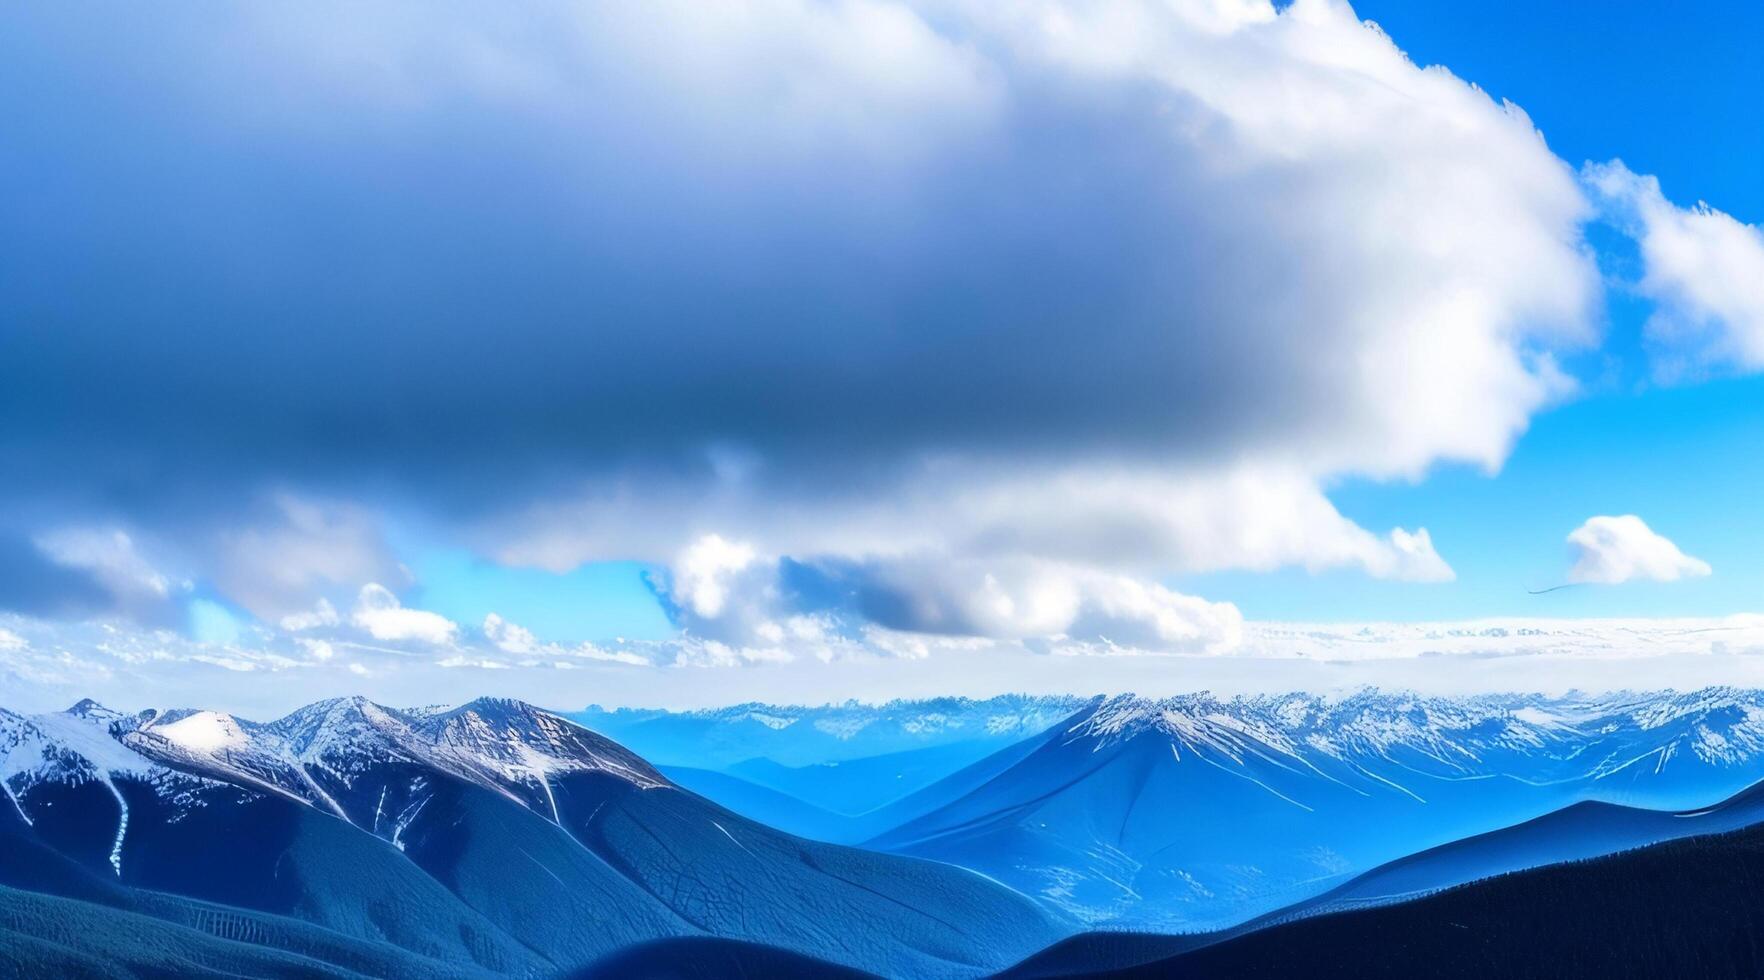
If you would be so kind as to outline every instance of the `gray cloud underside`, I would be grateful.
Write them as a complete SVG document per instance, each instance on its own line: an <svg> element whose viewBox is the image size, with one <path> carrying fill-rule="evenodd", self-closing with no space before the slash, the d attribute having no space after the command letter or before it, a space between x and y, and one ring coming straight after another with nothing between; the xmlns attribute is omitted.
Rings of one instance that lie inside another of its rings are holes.
<svg viewBox="0 0 1764 980"><path fill-rule="evenodd" d="M1321 61L1326 31L1248 22L1215 46L1287 86L1321 85L1312 115L1363 111L1373 118L1314 138L1292 108L1265 113L1162 63L1085 66L1019 24L957 7L757 4L726 22L663 6L642 17L590 4L527 15L380 4L375 15L332 19L326 10L147 11L115 5L102 39L51 4L27 7L1 58L9 180L31 190L1 203L0 286L7 296L0 374L0 458L28 485L78 477L75 488L130 501L217 479L373 482L496 501L556 476L634 466L701 476L704 448L728 443L761 456L782 488L830 475L862 484L901 460L944 451L1006 458L1305 459L1308 466L1410 472L1439 457L1496 463L1546 387L1525 359L1525 337L1574 318L1585 297L1573 180L1519 117L1445 75L1425 76L1365 29L1352 55L1409 90L1399 99ZM1425 384L1441 413L1468 409L1494 387L1504 398L1450 428L1391 409L1390 396ZM1199 42L1185 17L1157 21L1173 57ZM1428 358L1427 332L1454 364Z"/></svg>

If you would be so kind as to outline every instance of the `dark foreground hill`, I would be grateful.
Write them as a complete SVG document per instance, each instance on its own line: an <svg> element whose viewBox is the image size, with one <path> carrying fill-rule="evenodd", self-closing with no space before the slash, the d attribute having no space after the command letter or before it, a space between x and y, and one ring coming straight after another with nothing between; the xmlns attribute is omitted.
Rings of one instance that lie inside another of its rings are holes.
<svg viewBox="0 0 1764 980"><path fill-rule="evenodd" d="M1399 904L1299 919L1213 941L1206 937L1095 936L1064 942L1007 972L1013 976L1083 976L1137 978L1476 978L1746 978L1764 975L1764 829L1756 826L1729 833L1678 840L1606 857L1512 873ZM1129 966L1119 964L1160 952L1171 955Z"/></svg>
<svg viewBox="0 0 1764 980"><path fill-rule="evenodd" d="M708 936L657 941L626 948L571 976L570 980L725 980L729 978L750 978L770 980L869 980L873 975L777 948Z"/></svg>

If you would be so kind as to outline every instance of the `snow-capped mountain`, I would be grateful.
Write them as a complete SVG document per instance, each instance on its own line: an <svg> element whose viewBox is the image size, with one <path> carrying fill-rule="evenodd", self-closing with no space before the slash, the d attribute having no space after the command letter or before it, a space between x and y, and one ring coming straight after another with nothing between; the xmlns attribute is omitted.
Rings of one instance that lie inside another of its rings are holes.
<svg viewBox="0 0 1764 980"><path fill-rule="evenodd" d="M167 766L258 789L285 794L304 803L321 806L352 822L365 817L339 801L353 798L361 776L391 765L427 767L499 792L527 805L556 813L550 785L561 774L591 772L614 774L642 788L658 788L667 782L658 772L629 750L564 719L515 701L484 698L453 709L394 710L357 697L327 700L306 706L275 722L258 724L215 712L146 712L117 735L124 745Z"/></svg>
<svg viewBox="0 0 1764 980"><path fill-rule="evenodd" d="M67 712L28 717L0 712L0 758L8 799L0 816L0 920L36 922L42 902L78 902L49 921L91 921L89 930L56 930L51 965L70 968L92 957L121 972L177 969L165 963L213 962L219 972L270 975L325 972L287 966L289 955L372 976L552 975L573 970L635 944L670 938L712 936L764 944L887 975L970 976L990 972L1062 934L1070 926L1023 896L957 867L803 841L744 819L677 787L628 749L555 715L514 701L480 700L452 709L395 710L358 698L316 703L268 724L187 708L122 715L85 703ZM252 944L216 947L216 938Z"/></svg>
<svg viewBox="0 0 1764 980"><path fill-rule="evenodd" d="M959 863L997 878L1090 922L1183 929L1228 924L1323 890L1347 876L1416 851L1526 820L1580 800L1593 799L1655 808L1682 809L1718 801L1764 776L1764 692L1713 689L1695 692L1545 698L1515 695L1433 698L1366 691L1342 699L1302 695L1222 699L1203 694L1156 700L1125 696L1108 699L1044 736L1014 764L963 796L874 839L872 846Z"/></svg>
<svg viewBox="0 0 1764 980"><path fill-rule="evenodd" d="M814 727L815 711L742 707L743 722L700 714L671 732L711 731L718 751L732 752L742 731L787 732L802 723L844 750L876 731L879 745L987 731L989 754L851 821L878 834L863 850L810 842L716 806L614 740L521 702L484 699L453 708L392 709L357 697L319 702L267 723L192 708L123 714L86 702L62 713L0 716L0 916L42 915L30 902L75 901L94 924L83 937L140 936L138 916L174 946L105 941L161 959L114 961L129 970L203 956L235 973L290 973L282 957L314 957L359 973L414 976L559 973L652 940L710 937L758 943L886 975L970 976L998 968L1082 924L1180 929L1225 925L1326 892L1361 871L1590 800L1710 815L1645 814L1562 835L1524 831L1430 852L1434 878L1641 843L1685 828L1742 824L1755 807L1696 811L1764 777L1764 692L1716 689L1689 693L1438 698L1367 691L1344 697L1005 699L836 707L835 716L869 723ZM761 757L730 768L846 788L973 743L961 737L886 754L791 767ZM240 935L255 937L249 947L203 945ZM1530 827L1567 826L1554 816Z"/></svg>

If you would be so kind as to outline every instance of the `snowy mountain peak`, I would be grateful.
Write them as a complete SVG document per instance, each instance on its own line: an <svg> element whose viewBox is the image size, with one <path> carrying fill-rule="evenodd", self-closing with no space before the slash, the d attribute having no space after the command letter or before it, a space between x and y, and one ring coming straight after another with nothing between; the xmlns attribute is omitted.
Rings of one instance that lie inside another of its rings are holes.
<svg viewBox="0 0 1764 980"><path fill-rule="evenodd" d="M192 753L215 754L246 746L251 740L238 719L224 713L208 711L197 711L168 722L161 722L151 726L151 730L164 739Z"/></svg>
<svg viewBox="0 0 1764 980"><path fill-rule="evenodd" d="M64 713L72 716L101 722L107 724L124 718L123 713L111 709L90 698L84 698L68 708Z"/></svg>
<svg viewBox="0 0 1764 980"><path fill-rule="evenodd" d="M481 698L424 719L423 730L435 748L457 761L489 772L502 779L523 780L558 771L601 771L624 778L648 789L668 785L664 777L641 758L608 739L559 716L514 699Z"/></svg>
<svg viewBox="0 0 1764 980"><path fill-rule="evenodd" d="M138 725L117 735L129 747L175 768L288 797L346 819L375 821L376 804L359 813L358 785L420 780L424 770L483 787L549 814L555 811L549 779L557 773L594 771L608 773L647 789L670 785L655 769L621 747L559 717L519 701L483 698L452 709L397 710L357 696L319 701L264 725L220 713L200 711L144 712Z"/></svg>
<svg viewBox="0 0 1764 980"><path fill-rule="evenodd" d="M1343 760L1401 755L1428 769L1462 774L1488 771L1491 759L1517 754L1558 760L1565 778L1590 772L1610 774L1642 761L1663 769L1690 760L1714 767L1731 767L1764 755L1764 691L1714 688L1696 691L1547 696L1498 694L1434 698L1406 692L1358 691L1345 696L1298 694L1220 698L1204 693L1157 699L1125 695L1105 699L1075 720L1063 734L1067 741L1090 740L1095 750L1145 736L1170 740L1176 749L1208 750L1239 760L1249 753L1265 757L1302 756Z"/></svg>
<svg viewBox="0 0 1764 980"><path fill-rule="evenodd" d="M347 766L352 759L415 758L409 746L421 738L416 731L417 719L410 713L388 708L359 696L323 700L301 708L265 726L266 732L281 740L283 751L305 763Z"/></svg>

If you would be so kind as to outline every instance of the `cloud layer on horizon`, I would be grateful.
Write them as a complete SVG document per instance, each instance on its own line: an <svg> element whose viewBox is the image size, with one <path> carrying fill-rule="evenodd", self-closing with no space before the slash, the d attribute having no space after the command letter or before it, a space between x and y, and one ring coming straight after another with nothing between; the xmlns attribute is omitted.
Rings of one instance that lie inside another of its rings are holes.
<svg viewBox="0 0 1764 980"><path fill-rule="evenodd" d="M449 703L482 695L513 696L565 711L589 704L702 708L748 701L820 704L853 698L877 702L896 697L985 696L1009 692L1079 694L1135 692L1150 696L1205 690L1220 694L1348 691L1365 686L1443 693L1604 691L1702 687L1721 684L1764 687L1764 617L1622 620L1494 619L1455 623L1245 624L1243 643L1230 655L1139 656L1083 643L1036 649L1022 642L892 634L846 645L835 659L772 657L737 671L714 669L739 652L715 642L695 641L568 647L521 635L519 625L497 621L433 650L248 632L236 646L216 647L162 631L138 631L98 624L57 624L0 615L0 706L27 711L60 709L88 695L118 708L202 706L267 718L345 689L394 705ZM912 658L937 657L935 672Z"/></svg>

